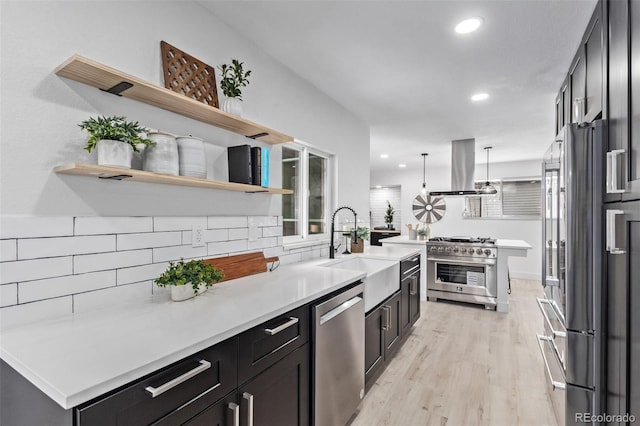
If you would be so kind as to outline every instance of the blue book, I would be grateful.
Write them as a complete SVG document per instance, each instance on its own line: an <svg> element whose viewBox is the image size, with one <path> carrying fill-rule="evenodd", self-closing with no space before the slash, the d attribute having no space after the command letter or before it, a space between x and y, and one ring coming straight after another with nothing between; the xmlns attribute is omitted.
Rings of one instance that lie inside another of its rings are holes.
<svg viewBox="0 0 640 426"><path fill-rule="evenodd" d="M263 147L261 151L261 187L269 187L269 176L270 154L270 150Z"/></svg>

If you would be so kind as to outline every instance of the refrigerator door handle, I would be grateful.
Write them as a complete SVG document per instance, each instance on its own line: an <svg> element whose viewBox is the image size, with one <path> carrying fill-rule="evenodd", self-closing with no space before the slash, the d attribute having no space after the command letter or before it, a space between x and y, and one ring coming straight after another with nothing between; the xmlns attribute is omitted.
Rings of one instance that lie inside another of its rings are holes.
<svg viewBox="0 0 640 426"><path fill-rule="evenodd" d="M606 181L606 192L611 194L616 193L625 193L625 188L620 188L618 182L619 178L618 167L618 157L626 152L624 149L617 149L606 153L607 166Z"/></svg>
<svg viewBox="0 0 640 426"><path fill-rule="evenodd" d="M626 252L621 249L616 247L616 216L625 214L623 210L606 210L606 249L612 254L623 254Z"/></svg>

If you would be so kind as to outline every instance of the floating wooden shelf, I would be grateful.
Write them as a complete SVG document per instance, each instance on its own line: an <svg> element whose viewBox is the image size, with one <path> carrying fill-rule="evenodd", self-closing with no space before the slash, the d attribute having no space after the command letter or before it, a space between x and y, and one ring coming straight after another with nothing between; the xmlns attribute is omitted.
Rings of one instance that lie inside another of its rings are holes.
<svg viewBox="0 0 640 426"><path fill-rule="evenodd" d="M167 89L145 81L79 55L74 55L58 67L55 71L57 75L75 80L111 93L132 99L219 127L238 134L270 144L276 144L294 141L292 137L242 118L228 113Z"/></svg>
<svg viewBox="0 0 640 426"><path fill-rule="evenodd" d="M53 168L55 173L65 174L81 176L96 177L101 179L120 180L127 180L139 182L155 183L191 187L223 190L250 193L287 194L293 194L292 190L276 188L267 188L259 186L237 183L204 179L182 176L167 175L132 169L124 169L112 167L108 167L92 164L70 163Z"/></svg>

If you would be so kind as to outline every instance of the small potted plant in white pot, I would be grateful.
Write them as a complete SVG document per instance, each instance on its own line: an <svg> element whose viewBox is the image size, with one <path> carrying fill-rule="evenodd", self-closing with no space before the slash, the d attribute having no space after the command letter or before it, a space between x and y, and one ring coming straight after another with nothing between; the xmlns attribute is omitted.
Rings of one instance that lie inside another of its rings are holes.
<svg viewBox="0 0 640 426"><path fill-rule="evenodd" d="M232 59L231 65L225 64L218 66L221 76L220 87L226 97L222 105L222 110L238 116L242 116L242 97L241 88L246 87L249 83L248 77L252 74L250 70L244 71L244 63L236 59Z"/></svg>
<svg viewBox="0 0 640 426"><path fill-rule="evenodd" d="M171 299L174 301L182 301L193 297L205 291L211 286L224 278L224 274L221 270L217 269L201 260L191 260L185 263L184 259L180 259L177 263L170 262L169 266L161 276L154 281L160 287L171 286Z"/></svg>
<svg viewBox="0 0 640 426"><path fill-rule="evenodd" d="M144 136L149 130L139 125L139 122L128 122L125 117L121 116L106 117L102 116L97 118L91 117L79 124L79 127L89 133L89 137L85 149L89 152L97 148L99 165L122 168L131 168L131 162L134 151L138 151L143 146L152 146L156 144Z"/></svg>
<svg viewBox="0 0 640 426"><path fill-rule="evenodd" d="M363 253L364 247L364 240L369 240L369 229L366 227L359 227L359 225L356 229L356 235L357 237L356 241L351 241L351 253Z"/></svg>

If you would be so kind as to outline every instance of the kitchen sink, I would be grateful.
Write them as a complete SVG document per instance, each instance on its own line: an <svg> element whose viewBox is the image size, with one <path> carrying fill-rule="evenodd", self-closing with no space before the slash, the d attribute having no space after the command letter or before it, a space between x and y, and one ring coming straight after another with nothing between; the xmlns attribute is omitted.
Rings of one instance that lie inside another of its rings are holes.
<svg viewBox="0 0 640 426"><path fill-rule="evenodd" d="M364 280L364 291L365 311L367 312L399 289L399 262L390 260L377 259L362 257L352 257L344 259L336 259L326 263L321 264L320 266L366 272L366 276Z"/></svg>

